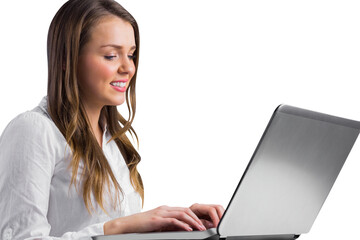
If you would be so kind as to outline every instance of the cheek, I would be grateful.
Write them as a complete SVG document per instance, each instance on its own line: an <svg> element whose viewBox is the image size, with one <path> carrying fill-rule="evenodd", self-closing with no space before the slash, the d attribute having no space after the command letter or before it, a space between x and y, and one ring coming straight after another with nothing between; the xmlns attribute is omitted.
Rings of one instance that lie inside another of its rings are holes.
<svg viewBox="0 0 360 240"><path fill-rule="evenodd" d="M94 60L90 62L88 68L88 72L91 73L92 76L96 76L98 80L107 80L112 77L116 72L117 68L111 64L103 62L104 61Z"/></svg>
<svg viewBox="0 0 360 240"><path fill-rule="evenodd" d="M131 68L129 72L130 78L132 78L135 73L136 69L135 64L133 61L131 64Z"/></svg>
<svg viewBox="0 0 360 240"><path fill-rule="evenodd" d="M81 82L85 82L88 84L93 84L100 83L106 81L112 80L112 78L116 72L117 68L100 60L91 58L84 61L83 61L79 68L81 72L79 74L80 80Z"/></svg>

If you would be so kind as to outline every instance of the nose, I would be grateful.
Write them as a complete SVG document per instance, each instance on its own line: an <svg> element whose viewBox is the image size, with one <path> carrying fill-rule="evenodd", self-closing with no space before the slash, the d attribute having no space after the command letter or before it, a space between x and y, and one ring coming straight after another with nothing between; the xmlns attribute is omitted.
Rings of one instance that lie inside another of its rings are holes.
<svg viewBox="0 0 360 240"><path fill-rule="evenodd" d="M132 75L132 74L134 71L134 64L132 60L128 58L127 54L126 56L122 57L119 65L118 72L120 74L127 74Z"/></svg>

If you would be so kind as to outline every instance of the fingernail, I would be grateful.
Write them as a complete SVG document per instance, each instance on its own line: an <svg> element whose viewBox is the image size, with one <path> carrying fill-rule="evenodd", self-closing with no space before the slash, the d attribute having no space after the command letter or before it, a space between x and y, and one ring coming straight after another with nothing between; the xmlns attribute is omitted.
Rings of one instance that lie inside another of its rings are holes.
<svg viewBox="0 0 360 240"><path fill-rule="evenodd" d="M200 229L201 230L206 230L206 228L202 222L200 222L202 221L198 222L198 226Z"/></svg>
<svg viewBox="0 0 360 240"><path fill-rule="evenodd" d="M187 231L193 231L193 229L192 228L188 226L187 229Z"/></svg>

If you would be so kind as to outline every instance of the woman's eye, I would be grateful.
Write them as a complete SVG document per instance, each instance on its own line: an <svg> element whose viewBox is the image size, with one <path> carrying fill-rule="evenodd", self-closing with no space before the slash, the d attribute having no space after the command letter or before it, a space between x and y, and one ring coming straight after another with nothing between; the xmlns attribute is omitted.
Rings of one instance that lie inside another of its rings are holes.
<svg viewBox="0 0 360 240"><path fill-rule="evenodd" d="M136 55L128 55L128 57L130 60L134 60L136 57Z"/></svg>
<svg viewBox="0 0 360 240"><path fill-rule="evenodd" d="M108 60L112 60L117 57L113 55L107 55L109 56L105 56L103 57Z"/></svg>

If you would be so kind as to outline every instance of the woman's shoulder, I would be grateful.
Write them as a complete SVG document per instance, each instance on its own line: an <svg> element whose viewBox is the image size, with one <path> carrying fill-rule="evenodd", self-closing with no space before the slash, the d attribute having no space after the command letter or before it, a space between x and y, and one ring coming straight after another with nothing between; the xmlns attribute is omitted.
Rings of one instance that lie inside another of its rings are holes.
<svg viewBox="0 0 360 240"><path fill-rule="evenodd" d="M43 99L39 105L33 109L22 113L18 115L13 119L10 122L6 128L17 128L18 130L23 129L29 129L41 127L43 131L48 128L52 129L52 126L53 122L47 113L47 111L44 104L44 100L47 101L45 100L47 99Z"/></svg>
<svg viewBox="0 0 360 240"><path fill-rule="evenodd" d="M41 127L43 131L50 127L50 120L45 116L38 112L31 111L27 111L20 114L10 121L8 125L5 129L17 129L17 131L27 129L39 128Z"/></svg>
<svg viewBox="0 0 360 240"><path fill-rule="evenodd" d="M17 133L21 134L22 136L29 135L33 136L35 138L36 136L43 137L47 135L51 135L60 137L62 136L60 132L51 118L47 112L46 101L46 96L38 106L33 109L29 111L24 112L18 115L13 119L10 122L6 127L2 135L6 135L8 136Z"/></svg>
<svg viewBox="0 0 360 240"><path fill-rule="evenodd" d="M21 113L13 119L10 122L6 127L0 137L0 147L1 151L0 158L16 158L13 156L26 156L24 155L39 156L49 156L56 161L61 158L56 156L63 156L66 142L63 136L47 113L46 108L44 109L42 104L40 104L32 110Z"/></svg>

